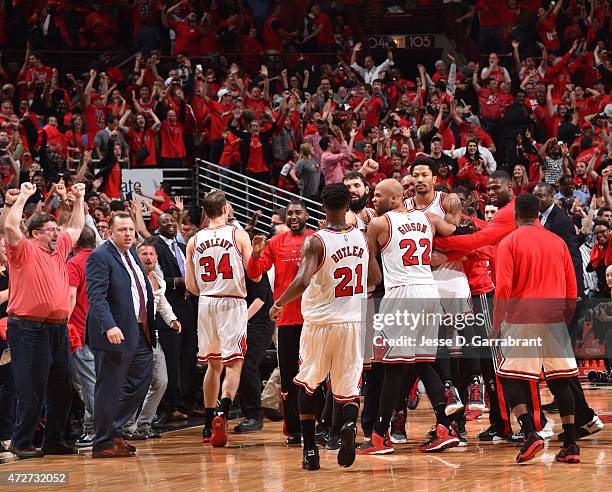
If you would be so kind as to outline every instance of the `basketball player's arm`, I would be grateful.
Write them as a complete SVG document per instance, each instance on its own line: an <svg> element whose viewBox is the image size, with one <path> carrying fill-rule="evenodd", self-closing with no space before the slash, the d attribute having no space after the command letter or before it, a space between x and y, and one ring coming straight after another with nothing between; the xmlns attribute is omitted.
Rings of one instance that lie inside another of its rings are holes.
<svg viewBox="0 0 612 492"><path fill-rule="evenodd" d="M444 219L445 221L458 227L460 225L462 216L461 206L461 202L457 194L453 193L445 194L445 195L442 201L442 205L446 213Z"/></svg>
<svg viewBox="0 0 612 492"><path fill-rule="evenodd" d="M576 275L570 253L565 244L563 246L565 251L563 257L566 291L566 297L565 316L566 324L569 325L573 319L576 307L576 300L578 296Z"/></svg>
<svg viewBox="0 0 612 492"><path fill-rule="evenodd" d="M270 270L274 262L273 245L263 236L257 235L253 237L252 246L252 254L247 262L246 271L248 277L253 280L259 277L264 273Z"/></svg>
<svg viewBox="0 0 612 492"><path fill-rule="evenodd" d="M185 282L185 286L188 291L195 296L199 296L199 291L196 280L195 273L195 268L193 262L194 240L193 236L188 242L186 249Z"/></svg>
<svg viewBox="0 0 612 492"><path fill-rule="evenodd" d="M368 241L369 250L368 269L368 275L367 282L368 292L375 287L381 283L382 279L382 274L378 263L376 259L376 254L373 249L370 240L366 236L366 241Z"/></svg>
<svg viewBox="0 0 612 492"><path fill-rule="evenodd" d="M383 217L375 217L370 222L367 231L368 242L369 240L370 253L375 257L380 253L381 246L385 245L389 237L389 228L387 220Z"/></svg>
<svg viewBox="0 0 612 492"><path fill-rule="evenodd" d="M505 304L509 301L512 294L512 287L514 271L514 261L510 247L510 243L506 241L501 243L497 249L495 277L495 285L496 287L494 301L493 334L498 335L502 323L506 318L507 309Z"/></svg>
<svg viewBox="0 0 612 492"><path fill-rule="evenodd" d="M246 271L247 270L253 251L250 238L247 232L243 230L236 230L235 235L236 242L240 252L242 256L243 265ZM262 275L260 274L254 277L248 276L255 282L260 282Z"/></svg>
<svg viewBox="0 0 612 492"><path fill-rule="evenodd" d="M433 233L438 235L445 236L450 236L456 231L457 227L456 225L448 223L443 219L436 215L432 213L426 213L434 229Z"/></svg>
<svg viewBox="0 0 612 492"><path fill-rule="evenodd" d="M286 289L276 301L270 311L270 318L274 320L277 314L281 312L284 305L300 297L309 285L312 278L316 271L323 253L321 241L309 235L304 242L301 253L302 259L296 276Z"/></svg>

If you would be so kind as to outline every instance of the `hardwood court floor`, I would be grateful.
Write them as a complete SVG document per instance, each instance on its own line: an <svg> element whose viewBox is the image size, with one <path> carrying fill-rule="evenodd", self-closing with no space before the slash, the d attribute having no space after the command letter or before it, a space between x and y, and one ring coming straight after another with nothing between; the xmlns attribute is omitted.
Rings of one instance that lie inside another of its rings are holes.
<svg viewBox="0 0 612 492"><path fill-rule="evenodd" d="M321 450L321 470L314 472L301 471L301 448L285 448L280 423L265 422L264 432L245 435L230 434L227 448L217 449L201 443L201 427L166 433L162 439L134 443L138 448L138 456L133 458L106 460L92 460L88 453L67 457L46 457L42 459L0 465L0 491L25 490L123 491L127 492L150 490L157 492L172 491L287 491L342 490L346 492L361 491L402 490L429 491L450 490L530 492L539 491L603 492L612 490L612 422L596 436L580 441L583 462L577 466L557 463L553 460L559 445L554 436L535 460L523 465L516 464L514 460L518 448L508 444L477 443L474 435L487 427L487 416L476 422L468 422L469 444L467 448L455 448L442 453L426 455L417 451L416 446L424 441L432 421L432 413L427 399L423 396L419 408L408 415L409 444L396 446L395 454L383 456L358 456L352 468L342 469L337 466L336 453ZM43 487L7 486L6 475L10 472L69 473L69 486ZM586 396L592 407L603 417L612 415L612 389L587 390ZM559 415L551 415L556 432L560 432ZM551 401L547 393L542 400ZM231 421L230 430L238 421Z"/></svg>

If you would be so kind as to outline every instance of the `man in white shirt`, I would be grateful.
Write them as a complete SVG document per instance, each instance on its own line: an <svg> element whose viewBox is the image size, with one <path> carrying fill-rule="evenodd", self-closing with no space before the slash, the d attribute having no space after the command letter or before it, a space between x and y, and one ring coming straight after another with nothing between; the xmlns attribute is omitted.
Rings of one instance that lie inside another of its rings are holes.
<svg viewBox="0 0 612 492"><path fill-rule="evenodd" d="M168 377L164 353L158 342L153 348L153 362L151 383L140 412L135 413L133 418L126 424L124 435L127 440L138 440L161 437L161 433L153 430L151 426L159 404L167 387ZM158 257L154 243L156 238L148 238L137 247L137 251L145 272L152 286L154 298L154 313L159 314L166 324L178 333L181 333L181 325L173 311L165 296L166 284L162 276L155 272Z"/></svg>
<svg viewBox="0 0 612 492"><path fill-rule="evenodd" d="M358 42L353 49L351 60L351 68L362 77L364 83L370 85L374 81L378 79L380 73L389 70L394 65L393 56L393 52L390 48L387 53L387 58L383 63L376 67L374 60L370 55L366 56L364 61L365 67L360 66L357 62L357 52L361 50L362 43Z"/></svg>

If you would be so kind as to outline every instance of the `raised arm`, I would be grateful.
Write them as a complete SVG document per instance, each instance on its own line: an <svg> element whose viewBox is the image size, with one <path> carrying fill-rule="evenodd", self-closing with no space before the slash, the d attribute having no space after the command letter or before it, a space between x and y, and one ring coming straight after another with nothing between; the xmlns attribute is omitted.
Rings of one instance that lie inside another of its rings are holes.
<svg viewBox="0 0 612 492"><path fill-rule="evenodd" d="M33 195L36 190L35 185L29 182L26 182L21 185L21 189L19 195L12 206L10 206L4 222L4 231L7 243L13 247L17 246L23 239L23 234L20 227L23 214L23 209L29 197Z"/></svg>
<svg viewBox="0 0 612 492"><path fill-rule="evenodd" d="M73 245L78 241L85 224L84 205L85 185L81 183L77 183L71 187L71 191L75 198L70 218L66 228L66 231L71 238Z"/></svg>

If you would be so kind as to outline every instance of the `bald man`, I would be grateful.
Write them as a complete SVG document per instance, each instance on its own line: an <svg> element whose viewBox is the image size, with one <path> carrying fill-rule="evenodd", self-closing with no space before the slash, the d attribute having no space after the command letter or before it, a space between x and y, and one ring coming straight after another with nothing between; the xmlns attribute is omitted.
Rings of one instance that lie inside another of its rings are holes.
<svg viewBox="0 0 612 492"><path fill-rule="evenodd" d="M437 424L431 438L418 449L423 452L437 452L459 445L459 438L450 430L450 420L445 410L446 405L443 385L433 366L435 360L439 323L442 312L439 293L430 267L433 238L435 234L450 235L457 229L439 217L416 210L409 212L405 209L402 184L395 180L387 179L377 185L374 194L373 203L378 216L372 219L368 227L368 236L374 254L381 253L385 283L385 295L382 300L379 313L374 320L375 333L373 342L374 357L376 361L385 363L385 373L380 396L378 419L374 426L371 439L357 450L357 454L386 454L395 451L386 437L401 383L402 369L405 364L413 364L418 376L423 382L435 412ZM426 313L438 316L423 316L419 319L404 317Z"/></svg>

